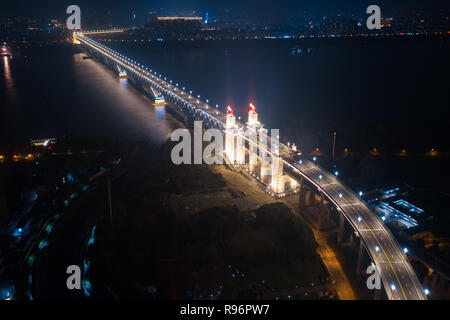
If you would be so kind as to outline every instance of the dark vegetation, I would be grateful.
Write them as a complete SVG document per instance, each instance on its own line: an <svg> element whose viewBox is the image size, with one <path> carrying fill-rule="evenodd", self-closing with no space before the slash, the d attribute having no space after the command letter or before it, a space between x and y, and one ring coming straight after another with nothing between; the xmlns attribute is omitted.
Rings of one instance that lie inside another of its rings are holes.
<svg viewBox="0 0 450 320"><path fill-rule="evenodd" d="M107 219L98 226L98 238L93 255L93 275L98 283L107 283L120 298L189 298L190 294L203 299L213 293L219 298L232 298L237 296L239 289L247 287L263 279L273 288L291 288L298 284L303 285L327 276L316 252L316 244L311 230L283 204L279 203L264 206L255 211L256 219L248 220L232 206L209 208L195 214L187 215L183 212L173 211L169 201L174 195L193 194L227 189L224 181L203 165L173 166L169 158L172 143L168 143L163 148L161 162L150 165L146 160L156 151L142 149L127 174L112 183L113 214L112 223ZM222 288L217 295L218 287Z"/></svg>

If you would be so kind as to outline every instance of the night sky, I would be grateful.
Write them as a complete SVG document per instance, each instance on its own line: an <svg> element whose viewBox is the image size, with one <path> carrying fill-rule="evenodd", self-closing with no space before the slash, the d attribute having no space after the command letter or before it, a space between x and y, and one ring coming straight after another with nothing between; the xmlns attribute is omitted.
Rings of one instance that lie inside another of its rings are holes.
<svg viewBox="0 0 450 320"><path fill-rule="evenodd" d="M339 1L333 0L232 0L224 1L202 0L149 0L145 1L139 0L50 0L14 0L12 1L2 1L0 12L0 18L13 17L34 17L38 18L59 17L64 17L66 7L71 4L76 4L80 6L83 14L92 15L99 15L109 12L118 19L135 14L140 17L147 11L156 10L164 14L191 14L195 9L197 14L201 14L206 11L218 15L227 11L232 14L236 14L251 20L272 17L276 20L286 20L290 18L296 18L307 15L311 16L334 15L341 12L345 15L364 15L368 5L377 4L382 8L382 15L398 16L409 15L414 12L430 13L449 12L449 0L343 0Z"/></svg>

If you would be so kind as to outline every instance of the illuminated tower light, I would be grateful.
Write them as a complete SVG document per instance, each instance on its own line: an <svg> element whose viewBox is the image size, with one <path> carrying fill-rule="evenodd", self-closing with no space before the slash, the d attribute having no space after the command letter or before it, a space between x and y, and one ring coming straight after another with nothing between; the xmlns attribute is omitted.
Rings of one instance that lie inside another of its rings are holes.
<svg viewBox="0 0 450 320"><path fill-rule="evenodd" d="M250 103L249 106L248 121L248 125L255 126L255 125L259 125L258 118L258 114L257 114L255 106L254 107L253 103Z"/></svg>
<svg viewBox="0 0 450 320"><path fill-rule="evenodd" d="M231 106L227 106L226 126L225 135L225 150L227 158L229 159L231 163L234 163L236 159L235 145L236 135L236 120L232 110Z"/></svg>

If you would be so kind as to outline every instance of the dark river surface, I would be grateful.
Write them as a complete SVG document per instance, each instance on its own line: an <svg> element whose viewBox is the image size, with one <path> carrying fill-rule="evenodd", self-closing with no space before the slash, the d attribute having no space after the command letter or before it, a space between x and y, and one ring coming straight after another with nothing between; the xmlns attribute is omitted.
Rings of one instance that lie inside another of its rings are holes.
<svg viewBox="0 0 450 320"><path fill-rule="evenodd" d="M20 57L12 59L2 57L0 69L0 95L1 99L0 118L0 138L3 144L26 142L31 138L73 136L101 137L106 136L123 137L132 139L145 140L159 144L165 141L173 128L177 128L177 123L165 113L165 108L155 108L148 98L138 92L125 80L118 79L111 71L93 59L84 59L85 53L74 53L66 48L45 48L40 50L33 50L27 59Z"/></svg>
<svg viewBox="0 0 450 320"><path fill-rule="evenodd" d="M297 40L269 40L154 43L142 42L103 42L157 72L215 104L219 104L222 109L228 104L232 105L236 113L246 116L249 102L256 104L260 119L268 128L279 128L284 142L293 140L307 153L317 147L330 153L333 131L337 132L337 149L348 148L355 151L367 151L371 148L376 148L383 152L397 152L405 147L408 151L423 152L432 148L448 148L448 110L449 100L448 83L450 49L448 41L438 39L418 40L400 40L386 41L331 41L301 42ZM292 55L291 48L301 45L303 49L312 48L313 55Z"/></svg>
<svg viewBox="0 0 450 320"><path fill-rule="evenodd" d="M341 41L297 42L289 40L179 42L161 43L108 41L103 43L120 51L164 76L223 109L229 104L233 106L235 113L246 117L249 101L255 104L261 120L269 128L279 128L282 142L295 141L305 155L318 147L328 158L331 153L333 132L337 133L336 154L340 154L345 148L363 155L375 147L381 154L393 155L406 148L408 154L423 155L433 147L443 154L449 151L449 46L448 40L430 39L375 41ZM11 60L2 56L0 66L0 145L27 141L31 138L62 136L116 136L162 143L178 124L169 116L164 108L156 108L148 99L95 60L83 58L84 54L62 47L48 47L29 51L26 59L21 55ZM430 179L434 173L448 179L448 157L440 158L438 166L420 157L409 163L395 163L388 158L373 166L386 168L380 179L397 171L399 179L408 179L419 169L423 176L422 185L447 179ZM312 49L311 55L293 55L291 49L297 45ZM365 177L358 169L352 173L363 178L355 184L375 178L370 175Z"/></svg>

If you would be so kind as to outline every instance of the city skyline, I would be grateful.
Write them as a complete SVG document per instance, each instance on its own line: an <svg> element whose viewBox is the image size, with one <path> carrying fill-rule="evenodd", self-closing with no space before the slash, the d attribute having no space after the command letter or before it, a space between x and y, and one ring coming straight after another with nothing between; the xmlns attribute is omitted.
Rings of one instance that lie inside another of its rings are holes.
<svg viewBox="0 0 450 320"><path fill-rule="evenodd" d="M304 17L325 16L330 17L340 14L347 16L364 17L366 8L373 3L381 7L383 16L407 16L416 13L428 14L433 13L448 13L449 7L447 1L438 0L428 1L392 1L382 0L378 2L354 0L337 2L328 0L316 1L300 1L293 3L287 0L283 0L275 2L266 0L258 1L239 1L233 0L225 2L196 0L188 1L162 1L144 2L136 0L128 1L93 1L80 0L77 4L87 16L110 13L113 19L127 19L136 14L136 18L142 19L144 14L149 11L155 11L170 15L202 15L208 11L219 16L232 15L237 15L241 18L254 22L263 17L274 22L280 22L292 19L300 19ZM65 17L65 9L73 2L65 1L54 1L48 0L37 2L25 1L21 0L18 5L14 2L8 2L2 5L1 18L40 18Z"/></svg>

